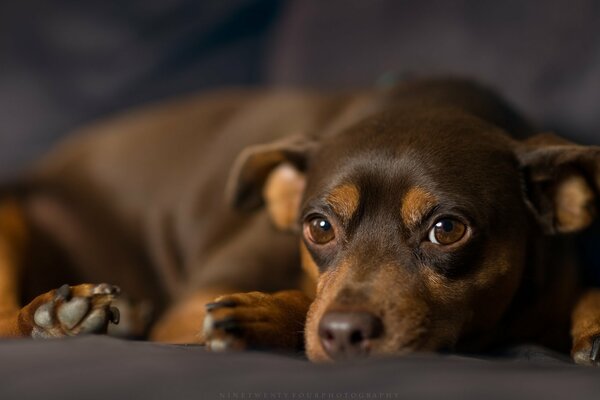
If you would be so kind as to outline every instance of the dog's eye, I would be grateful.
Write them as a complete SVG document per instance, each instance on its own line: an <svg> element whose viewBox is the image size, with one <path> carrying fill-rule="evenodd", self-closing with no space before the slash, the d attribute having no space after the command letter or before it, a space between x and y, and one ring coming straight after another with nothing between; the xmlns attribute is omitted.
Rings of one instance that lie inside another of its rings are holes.
<svg viewBox="0 0 600 400"><path fill-rule="evenodd" d="M326 218L322 217L314 217L307 222L304 229L306 237L311 241L317 244L322 245L331 242L335 238L335 234L334 229L332 225Z"/></svg>
<svg viewBox="0 0 600 400"><path fill-rule="evenodd" d="M433 227L429 232L429 239L432 243L440 245L449 245L458 242L465 234L467 229L466 225L459 221L449 218L444 218L437 221Z"/></svg>

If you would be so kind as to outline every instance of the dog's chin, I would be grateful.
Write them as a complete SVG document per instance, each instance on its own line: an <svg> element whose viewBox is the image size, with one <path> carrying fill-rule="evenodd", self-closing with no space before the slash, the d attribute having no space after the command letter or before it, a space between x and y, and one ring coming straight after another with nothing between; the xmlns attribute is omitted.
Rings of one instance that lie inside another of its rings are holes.
<svg viewBox="0 0 600 400"><path fill-rule="evenodd" d="M394 351L382 351L376 348L372 349L373 350L361 354L350 356L341 356L334 358L331 357L321 349L316 351L307 350L307 356L310 361L318 363L323 363L340 362L365 359L382 358L389 358L400 357L420 352L420 349L405 347L407 348L401 348Z"/></svg>
<svg viewBox="0 0 600 400"><path fill-rule="evenodd" d="M372 358L390 358L401 357L413 354L436 353L443 353L451 351L454 346L450 341L437 338L431 338L431 340L411 340L401 343L396 343L393 341L377 340L371 343L369 350L362 353L349 356L332 357L327 354L319 342L306 341L306 354L308 359L313 362L320 363L327 363Z"/></svg>

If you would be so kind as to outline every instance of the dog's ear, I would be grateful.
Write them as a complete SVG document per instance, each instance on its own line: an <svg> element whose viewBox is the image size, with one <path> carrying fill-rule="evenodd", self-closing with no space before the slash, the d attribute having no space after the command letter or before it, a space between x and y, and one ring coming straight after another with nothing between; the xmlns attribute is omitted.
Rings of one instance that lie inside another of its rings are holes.
<svg viewBox="0 0 600 400"><path fill-rule="evenodd" d="M540 134L529 139L520 144L517 150L517 155L523 173L526 201L533 211L545 232L549 234L577 232L589 226L595 217L600 183L600 147L577 145L552 134Z"/></svg>
<svg viewBox="0 0 600 400"><path fill-rule="evenodd" d="M252 146L245 149L239 155L232 168L227 185L226 194L229 204L236 209L248 211L258 208L266 204L270 217L278 228L286 230L292 228L297 220L301 200L305 185L305 171L308 157L316 145L314 141L303 136L292 136L271 143Z"/></svg>

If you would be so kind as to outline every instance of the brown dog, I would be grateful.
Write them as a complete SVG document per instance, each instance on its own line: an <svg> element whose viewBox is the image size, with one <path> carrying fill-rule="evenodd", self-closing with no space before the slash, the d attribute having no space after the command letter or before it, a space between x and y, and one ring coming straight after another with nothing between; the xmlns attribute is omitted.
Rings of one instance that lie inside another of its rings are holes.
<svg viewBox="0 0 600 400"><path fill-rule="evenodd" d="M109 322L118 320L117 304L126 334L144 335L135 303L115 303L117 288L107 284L56 287L65 282L113 282L131 299L151 300L158 319L153 322L149 336L158 341L206 343L213 350L253 348L300 350L305 343L309 359L316 360L440 350L476 351L498 344L531 341L571 351L576 362L594 365L600 353L600 292L581 288L569 234L587 227L593 221L600 180L600 149L575 145L551 135L540 135L492 92L461 79L408 82L392 90L339 94L280 91L230 91L158 105L92 127L63 145L14 184L3 188L0 210L0 335L16 337L55 337L105 331Z"/></svg>

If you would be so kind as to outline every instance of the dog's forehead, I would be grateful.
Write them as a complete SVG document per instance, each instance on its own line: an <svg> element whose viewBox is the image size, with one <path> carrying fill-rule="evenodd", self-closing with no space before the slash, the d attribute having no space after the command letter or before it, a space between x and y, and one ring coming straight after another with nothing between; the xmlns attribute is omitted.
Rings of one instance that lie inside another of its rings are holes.
<svg viewBox="0 0 600 400"><path fill-rule="evenodd" d="M379 201L385 198L398 204L398 209L408 218L416 213L403 204L413 204L412 208L423 209L442 200L460 202L494 203L503 191L514 190L518 181L518 171L510 140L497 129L478 120L465 117L454 118L450 117L414 119L407 122L372 121L368 124L359 126L324 142L312 161L307 192L314 195L328 195L334 192L334 198L339 201L343 194L351 194L354 199L347 200L355 205L357 194L363 201L366 195Z"/></svg>
<svg viewBox="0 0 600 400"><path fill-rule="evenodd" d="M457 158L467 161L483 153L495 153L512 149L513 143L506 134L496 126L478 118L454 109L433 110L409 112L401 111L384 113L365 119L346 130L327 137L322 142L320 162L324 162L326 158L336 160L366 158L373 163L379 160L391 160L396 161L415 156L433 163L449 163L456 164Z"/></svg>

